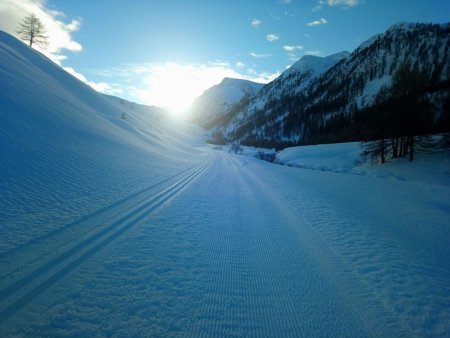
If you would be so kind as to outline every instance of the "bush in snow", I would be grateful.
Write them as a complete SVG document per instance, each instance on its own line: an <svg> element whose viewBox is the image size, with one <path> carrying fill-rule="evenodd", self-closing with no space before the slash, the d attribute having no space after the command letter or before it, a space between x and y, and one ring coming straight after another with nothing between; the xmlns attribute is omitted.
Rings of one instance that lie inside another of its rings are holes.
<svg viewBox="0 0 450 338"><path fill-rule="evenodd" d="M233 142L231 145L230 150L236 154L240 154L244 151L243 150L239 142Z"/></svg>

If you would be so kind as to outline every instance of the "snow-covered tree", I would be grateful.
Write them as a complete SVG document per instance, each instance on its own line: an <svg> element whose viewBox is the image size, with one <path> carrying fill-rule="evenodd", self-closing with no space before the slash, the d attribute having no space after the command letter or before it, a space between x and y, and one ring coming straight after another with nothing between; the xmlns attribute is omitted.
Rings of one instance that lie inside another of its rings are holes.
<svg viewBox="0 0 450 338"><path fill-rule="evenodd" d="M34 44L42 48L46 48L48 44L48 37L46 34L46 29L43 23L33 14L29 14L31 15L26 16L19 25L17 32L22 40L26 41L31 48Z"/></svg>

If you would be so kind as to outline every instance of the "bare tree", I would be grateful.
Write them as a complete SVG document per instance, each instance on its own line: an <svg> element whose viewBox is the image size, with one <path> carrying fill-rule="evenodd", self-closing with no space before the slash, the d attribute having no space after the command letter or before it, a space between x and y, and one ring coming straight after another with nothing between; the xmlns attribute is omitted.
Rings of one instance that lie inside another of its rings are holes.
<svg viewBox="0 0 450 338"><path fill-rule="evenodd" d="M34 44L42 48L46 48L48 44L48 37L46 34L46 29L44 25L34 14L29 14L31 15L26 16L23 20L19 25L17 32L22 40L26 41L31 48Z"/></svg>

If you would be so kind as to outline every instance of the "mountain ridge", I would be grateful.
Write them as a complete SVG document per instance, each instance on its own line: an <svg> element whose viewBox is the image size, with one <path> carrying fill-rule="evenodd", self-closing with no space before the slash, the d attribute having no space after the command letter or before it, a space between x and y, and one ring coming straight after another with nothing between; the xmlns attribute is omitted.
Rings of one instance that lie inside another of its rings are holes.
<svg viewBox="0 0 450 338"><path fill-rule="evenodd" d="M438 86L442 87L439 92L427 94L435 107L434 118L437 122L445 112L445 100L448 100L448 81L450 77L450 24L400 23L392 26L383 33L375 35L364 42L349 55L342 57L325 71L311 78L306 71L293 78L288 70L270 83L266 85L254 96L238 103L234 108L234 113L210 128L211 141L215 143L237 141L250 145L284 148L289 145L337 142L361 140L365 137L358 131L357 116L361 110L367 109L374 101L381 88L391 85L393 76L405 62L409 62L412 68L424 74L429 88ZM438 121L436 130L442 130Z"/></svg>
<svg viewBox="0 0 450 338"><path fill-rule="evenodd" d="M225 77L220 83L211 87L203 92L203 94L194 101L188 113L188 119L200 125L200 126L208 128L208 126L213 125L217 119L219 119L229 112L229 108L241 101L243 97L251 95L260 90L264 86L262 84L243 79L238 79Z"/></svg>

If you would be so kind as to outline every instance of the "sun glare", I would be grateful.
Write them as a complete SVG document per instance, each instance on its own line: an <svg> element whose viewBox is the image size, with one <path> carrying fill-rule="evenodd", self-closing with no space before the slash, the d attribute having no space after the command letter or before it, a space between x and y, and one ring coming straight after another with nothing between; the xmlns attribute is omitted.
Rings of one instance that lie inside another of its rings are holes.
<svg viewBox="0 0 450 338"><path fill-rule="evenodd" d="M166 64L154 66L149 77L145 81L148 86L148 90L146 93L146 98L148 102L166 109L172 113L175 117L181 117L185 114L196 97L202 94L203 90L203 81L199 81L199 74L194 67L184 66L173 63L166 63Z"/></svg>
<svg viewBox="0 0 450 338"><path fill-rule="evenodd" d="M163 101L162 106L178 117L183 116L187 111L196 97L199 95L198 91L192 79L178 73L173 73L161 80L161 100Z"/></svg>
<svg viewBox="0 0 450 338"><path fill-rule="evenodd" d="M148 75L144 81L147 87L146 91L141 93L145 98L146 103L162 107L167 109L177 117L182 117L187 112L194 100L210 87L221 82L224 77L239 77L239 75L228 68L219 66L199 65L188 65L168 62L164 63L151 65L148 70Z"/></svg>

